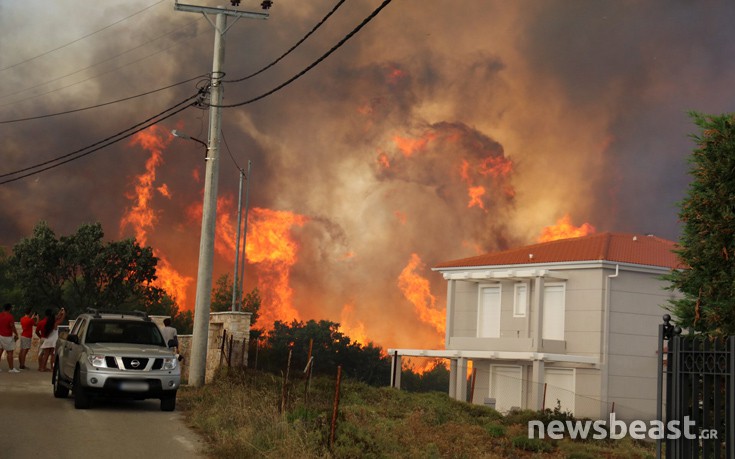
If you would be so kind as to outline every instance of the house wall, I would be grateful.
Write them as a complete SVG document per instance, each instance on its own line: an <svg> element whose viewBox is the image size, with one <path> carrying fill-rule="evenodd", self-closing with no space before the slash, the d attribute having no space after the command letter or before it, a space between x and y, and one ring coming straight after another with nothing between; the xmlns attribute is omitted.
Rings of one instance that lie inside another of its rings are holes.
<svg viewBox="0 0 735 459"><path fill-rule="evenodd" d="M566 282L565 313L565 333L566 349L565 353L577 355L599 357L601 352L602 318L604 291L604 281L603 270L599 268L562 271L569 276Z"/></svg>
<svg viewBox="0 0 735 459"><path fill-rule="evenodd" d="M607 396L610 403L615 402L615 412L619 419L652 419L655 414L657 375L658 327L666 310L663 308L672 294L663 288L669 284L660 280L661 273L645 273L625 271L621 270L620 275L611 280L610 297L609 339L607 365Z"/></svg>

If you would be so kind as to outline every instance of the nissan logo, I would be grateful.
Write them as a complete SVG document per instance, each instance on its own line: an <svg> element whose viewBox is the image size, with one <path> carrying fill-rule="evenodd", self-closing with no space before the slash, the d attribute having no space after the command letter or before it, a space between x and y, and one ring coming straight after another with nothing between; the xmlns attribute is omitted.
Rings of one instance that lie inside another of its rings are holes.
<svg viewBox="0 0 735 459"><path fill-rule="evenodd" d="M132 368L138 368L140 365L140 361L136 359L135 359L130 362Z"/></svg>

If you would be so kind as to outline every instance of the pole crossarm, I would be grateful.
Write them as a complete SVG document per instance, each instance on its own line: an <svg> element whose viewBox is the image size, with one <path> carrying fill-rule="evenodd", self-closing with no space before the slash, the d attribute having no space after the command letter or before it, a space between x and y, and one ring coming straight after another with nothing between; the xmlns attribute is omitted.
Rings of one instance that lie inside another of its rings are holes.
<svg viewBox="0 0 735 459"><path fill-rule="evenodd" d="M221 8L183 4L176 1L174 5L175 10L180 11L200 13L213 15L222 14L238 18L263 19L267 19L270 15L267 13L253 12L236 10Z"/></svg>

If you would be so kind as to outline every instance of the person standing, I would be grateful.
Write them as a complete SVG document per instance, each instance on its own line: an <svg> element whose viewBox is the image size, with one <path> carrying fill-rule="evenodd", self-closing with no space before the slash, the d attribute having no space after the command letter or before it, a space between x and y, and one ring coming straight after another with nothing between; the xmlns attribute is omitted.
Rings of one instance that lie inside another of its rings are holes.
<svg viewBox="0 0 735 459"><path fill-rule="evenodd" d="M26 357L32 345L33 331L33 327L35 326L38 319L38 314L32 312L32 307L26 308L24 316L20 318L21 330L19 360L19 369L26 369Z"/></svg>
<svg viewBox="0 0 735 459"><path fill-rule="evenodd" d="M5 351L10 373L18 373L21 371L15 368L14 369L13 356L15 345L15 341L18 340L18 334L15 326L14 319L11 313L12 305L8 303L3 306L3 310L0 314L0 360L2 357L2 352Z"/></svg>
<svg viewBox="0 0 735 459"><path fill-rule="evenodd" d="M162 330L162 333L166 346L172 349L176 349L176 352L178 352L178 343L177 332L176 328L172 327L170 318L166 318L163 322L164 326Z"/></svg>
<svg viewBox="0 0 735 459"><path fill-rule="evenodd" d="M46 317L39 322L36 329L36 334L44 340L40 346L39 366L38 371L53 371L47 366L50 358L50 366L53 366L53 356L58 336L58 326L65 320L66 312L63 306L55 316L49 308L45 312Z"/></svg>

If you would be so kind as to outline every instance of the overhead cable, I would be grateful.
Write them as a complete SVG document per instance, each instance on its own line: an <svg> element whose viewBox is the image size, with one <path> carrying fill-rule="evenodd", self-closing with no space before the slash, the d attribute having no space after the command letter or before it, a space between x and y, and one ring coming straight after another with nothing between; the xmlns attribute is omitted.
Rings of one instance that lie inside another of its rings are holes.
<svg viewBox="0 0 735 459"><path fill-rule="evenodd" d="M91 106L54 113L30 117L7 120L0 120L0 124L6 124L25 121L47 118L57 116L79 112L102 107L126 101L145 96L168 89L184 84L185 84L197 79L202 79L208 75L204 74L186 80L147 92L112 101Z"/></svg>
<svg viewBox="0 0 735 459"><path fill-rule="evenodd" d="M327 20L346 0L340 0L324 18L318 23L301 39L288 50L272 62L259 70L251 74L244 77L232 80L223 80L224 83L231 83L240 82L251 78L263 72L272 67L298 47L310 36L324 24Z"/></svg>
<svg viewBox="0 0 735 459"><path fill-rule="evenodd" d="M126 129L95 143L74 151L52 159L25 168L2 174L0 174L0 178L5 177L16 176L0 181L0 185L10 183L57 167L89 155L101 149L125 139L181 112L193 105L201 103L201 92L187 98L159 113Z"/></svg>
<svg viewBox="0 0 735 459"><path fill-rule="evenodd" d="M147 7L102 28L65 44L52 49L30 58L24 60L3 68L0 68L0 72L13 68L32 61L49 54L69 46L103 31L129 19L150 9L159 4L164 2L166 0L159 0L159 1Z"/></svg>
<svg viewBox="0 0 735 459"><path fill-rule="evenodd" d="M289 85L315 67L343 45L382 11L392 0L384 0L378 8L377 8L354 29L328 51L315 61L293 77L269 91L258 96L239 103L231 104L216 105L210 104L209 106L224 108L231 108L243 106L263 99L271 95Z"/></svg>

